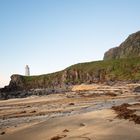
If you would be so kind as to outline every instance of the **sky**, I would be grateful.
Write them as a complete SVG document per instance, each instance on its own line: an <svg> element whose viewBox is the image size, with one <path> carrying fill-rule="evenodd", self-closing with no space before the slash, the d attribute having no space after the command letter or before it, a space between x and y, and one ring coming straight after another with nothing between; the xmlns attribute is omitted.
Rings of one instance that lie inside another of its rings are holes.
<svg viewBox="0 0 140 140"><path fill-rule="evenodd" d="M8 84L10 80L10 76L13 74L18 74L25 75L25 65L28 64L30 68L31 75L36 75L45 74L61 70L71 65L78 63L90 61L102 60L105 51L106 51L110 48L118 46L132 33L137 32L140 28L140 0L0 0L0 69L0 88Z"/></svg>

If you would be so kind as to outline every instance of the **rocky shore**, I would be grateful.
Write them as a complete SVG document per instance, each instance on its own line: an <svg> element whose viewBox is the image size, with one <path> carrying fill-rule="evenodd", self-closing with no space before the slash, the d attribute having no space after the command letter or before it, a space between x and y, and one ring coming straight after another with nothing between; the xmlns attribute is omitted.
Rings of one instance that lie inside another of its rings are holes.
<svg viewBox="0 0 140 140"><path fill-rule="evenodd" d="M116 129L116 134L121 132L117 129L123 121L123 127L125 127L129 124L133 129L140 129L140 127L136 125L136 126L132 123L138 122L140 105L140 92L134 92L135 87L139 87L139 84L130 83L132 84L120 83L122 84L116 84L112 86L101 84L94 84L86 85L88 84L77 85L72 87L71 91L62 93L52 94L41 96L32 96L25 98L2 100L0 102L0 140L15 140L24 135L26 137L22 137L22 140L30 140L35 138L34 131L38 135L38 139L42 139L51 140L62 136L61 132L65 133L67 140L79 138L87 132L85 136L92 140L96 135L96 139L100 139L102 132L98 136L96 130L92 128L95 126L101 127L102 131L111 127ZM130 119L126 124L126 121L121 119L129 118L130 115L126 108L122 108L121 105L125 103L130 104L126 107L134 111L129 111L137 114L133 122L131 118L136 115L132 114ZM131 140L129 137L129 133L125 133L124 129L122 130L125 134L125 137L119 135L115 137L122 139L127 138ZM135 135L135 139L139 137L139 135L136 130ZM90 122L94 122L94 125L91 126L88 122L90 117ZM79 114L81 116L87 116L83 119L79 118ZM113 133L108 135L111 139L113 137ZM121 114L126 117L116 117ZM71 124L70 118L75 122ZM84 129L84 131L79 131L79 129ZM66 129L68 132L62 132ZM75 130L79 133L74 133ZM77 120L77 124L75 121L73 120ZM101 121L103 123L97 123ZM76 124L78 125L76 128ZM69 135L66 133L70 133Z"/></svg>

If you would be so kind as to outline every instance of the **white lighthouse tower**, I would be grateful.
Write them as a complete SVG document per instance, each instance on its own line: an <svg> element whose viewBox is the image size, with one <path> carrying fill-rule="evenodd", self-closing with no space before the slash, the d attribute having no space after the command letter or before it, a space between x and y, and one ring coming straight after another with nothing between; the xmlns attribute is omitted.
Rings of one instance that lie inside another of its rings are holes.
<svg viewBox="0 0 140 140"><path fill-rule="evenodd" d="M25 70L25 76L30 76L30 69L28 65L26 65Z"/></svg>

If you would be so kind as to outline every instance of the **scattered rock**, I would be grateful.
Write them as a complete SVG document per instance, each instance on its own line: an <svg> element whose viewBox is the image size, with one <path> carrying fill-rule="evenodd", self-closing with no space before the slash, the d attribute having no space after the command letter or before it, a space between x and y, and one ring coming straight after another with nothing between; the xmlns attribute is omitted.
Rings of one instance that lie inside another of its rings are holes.
<svg viewBox="0 0 140 140"><path fill-rule="evenodd" d="M36 113L36 110L34 110L29 113Z"/></svg>
<svg viewBox="0 0 140 140"><path fill-rule="evenodd" d="M69 105L76 105L73 103L69 103Z"/></svg>
<svg viewBox="0 0 140 140"><path fill-rule="evenodd" d="M140 86L139 86L135 88L134 91L135 92L140 92Z"/></svg>
<svg viewBox="0 0 140 140"><path fill-rule="evenodd" d="M26 113L26 111L22 111L20 112L21 114Z"/></svg>
<svg viewBox="0 0 140 140"><path fill-rule="evenodd" d="M53 137L49 140L59 140L67 136L68 135L58 135Z"/></svg>
<svg viewBox="0 0 140 140"><path fill-rule="evenodd" d="M2 117L2 120L5 120L5 117Z"/></svg>
<svg viewBox="0 0 140 140"><path fill-rule="evenodd" d="M82 127L86 125L84 123L80 123L81 128Z"/></svg>
<svg viewBox="0 0 140 140"><path fill-rule="evenodd" d="M5 133L4 131L0 133L2 135L6 134Z"/></svg>
<svg viewBox="0 0 140 140"><path fill-rule="evenodd" d="M110 119L109 118L109 122L112 122L114 120Z"/></svg>
<svg viewBox="0 0 140 140"><path fill-rule="evenodd" d="M64 129L63 132L69 132L69 130L68 129Z"/></svg>
<svg viewBox="0 0 140 140"><path fill-rule="evenodd" d="M113 93L108 93L106 94L113 97L117 96L117 94Z"/></svg>

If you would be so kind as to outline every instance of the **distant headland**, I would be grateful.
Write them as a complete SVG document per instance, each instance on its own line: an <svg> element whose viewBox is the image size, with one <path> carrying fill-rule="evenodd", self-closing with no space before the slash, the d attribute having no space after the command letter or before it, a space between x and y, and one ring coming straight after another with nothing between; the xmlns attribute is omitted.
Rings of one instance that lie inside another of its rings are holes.
<svg viewBox="0 0 140 140"><path fill-rule="evenodd" d="M29 68L30 67L26 66L26 76L19 75L15 75L15 74L11 76L11 80L9 85L0 90L1 92L0 96L5 98L9 98L17 96L21 97L22 96L28 96L32 94L31 92L25 94L21 95L19 91L28 91L38 89L45 89L45 92L41 93L42 94L46 94L54 92L61 92L69 90L71 86L79 84L83 84L100 83L110 84L116 82L139 82L140 80L140 31L137 32L132 34L128 36L128 38L119 46L111 49L104 54L104 60L100 61L81 63L71 66L61 71L49 74L34 76L28 76L30 75ZM18 91L18 95L15 93ZM11 94L8 93L10 92Z"/></svg>

